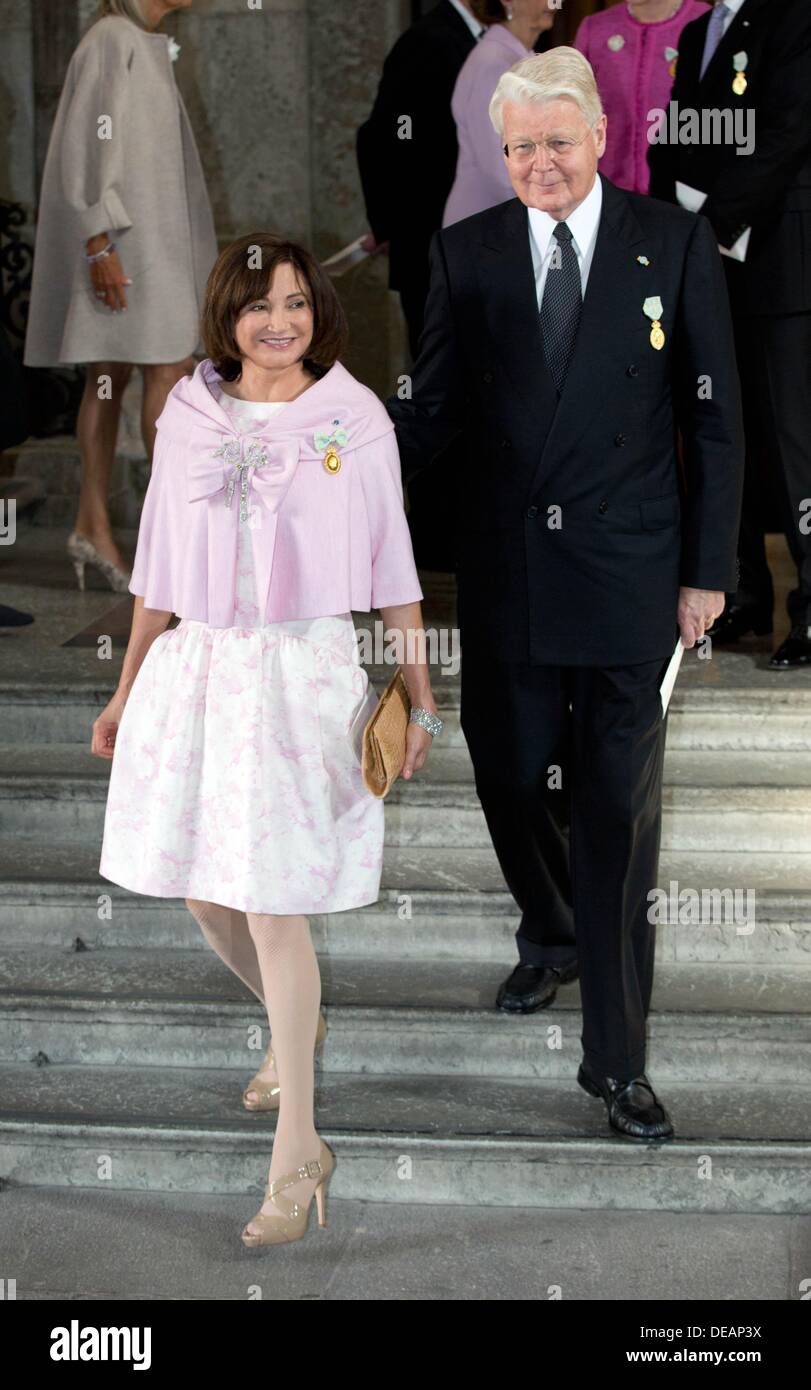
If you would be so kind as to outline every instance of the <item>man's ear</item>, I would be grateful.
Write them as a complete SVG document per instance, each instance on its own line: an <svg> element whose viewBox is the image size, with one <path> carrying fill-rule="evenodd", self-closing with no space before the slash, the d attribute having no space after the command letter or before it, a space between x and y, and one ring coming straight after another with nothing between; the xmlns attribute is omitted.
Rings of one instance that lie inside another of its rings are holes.
<svg viewBox="0 0 811 1390"><path fill-rule="evenodd" d="M595 133L598 152L598 157L601 157L605 150L606 143L607 121L607 115L604 113Z"/></svg>

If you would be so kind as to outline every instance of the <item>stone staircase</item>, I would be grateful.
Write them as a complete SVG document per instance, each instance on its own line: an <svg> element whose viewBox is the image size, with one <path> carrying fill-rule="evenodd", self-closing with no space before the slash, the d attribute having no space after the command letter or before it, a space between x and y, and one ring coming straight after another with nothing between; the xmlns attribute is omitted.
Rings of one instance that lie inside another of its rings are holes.
<svg viewBox="0 0 811 1390"><path fill-rule="evenodd" d="M770 674L749 654L718 653L711 663L688 654L671 706L661 872L662 887L755 890L755 922L663 923L658 930L656 987L650 1025L649 1073L673 1114L678 1140L658 1148L629 1144L610 1135L603 1106L576 1086L581 1029L577 983L562 988L553 1007L526 1018L504 1016L492 1006L497 986L515 962L516 911L492 851L459 723L459 680L435 675L434 686L447 731L412 784L398 783L387 802L385 859L380 901L372 907L311 919L321 964L328 1033L318 1066L317 1125L340 1158L330 1195L367 1201L776 1213L806 1212L811 1193L811 673ZM181 901L138 897L98 877L108 767L88 752L90 726L114 687L88 652L72 652L29 675L19 661L0 678L0 1178L10 1184L95 1186L106 1155L113 1187L237 1194L260 1191L273 1120L244 1112L239 1097L267 1041L258 1003L210 951ZM426 593L426 623L447 618L452 585L441 577ZM380 690L391 674L379 666L369 674Z"/></svg>
<svg viewBox="0 0 811 1390"><path fill-rule="evenodd" d="M59 434L43 438L32 437L3 453L0 474L0 496L14 496L17 500L18 514L30 507L30 520L38 527L71 527L75 518L81 475L80 453L75 435ZM142 386L140 373L135 369L123 396L116 451L111 474L108 496L111 521L116 528L137 528L143 499L149 477L150 469L140 436L140 415Z"/></svg>

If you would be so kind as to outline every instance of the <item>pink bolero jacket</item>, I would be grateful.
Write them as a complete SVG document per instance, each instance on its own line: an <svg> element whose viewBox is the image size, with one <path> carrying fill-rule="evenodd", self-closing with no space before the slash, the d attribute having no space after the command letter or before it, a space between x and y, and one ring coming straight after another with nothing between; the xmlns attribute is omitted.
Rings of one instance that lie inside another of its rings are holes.
<svg viewBox="0 0 811 1390"><path fill-rule="evenodd" d="M129 591L143 597L144 605L219 627L234 626L238 525L245 526L252 545L260 610L264 602L264 623L361 611L423 599L404 509L400 462L393 424L379 398L338 363L274 417L239 432L208 386L221 379L208 358L172 388L159 418L152 471L143 506ZM329 472L323 463L331 435L341 462L337 472ZM244 505L247 521L240 522L240 505ZM241 503L241 470L245 492ZM240 470L238 461L253 465Z"/></svg>
<svg viewBox="0 0 811 1390"><path fill-rule="evenodd" d="M590 61L607 118L606 149L599 163L599 170L614 183L631 191L647 194L650 183L650 172L647 160L649 123L647 113L654 108L667 109L673 83L681 32L686 24L708 13L708 5L702 0L683 0L677 12L664 20L646 23L633 17L625 4L619 4L585 17L578 28L573 45Z"/></svg>

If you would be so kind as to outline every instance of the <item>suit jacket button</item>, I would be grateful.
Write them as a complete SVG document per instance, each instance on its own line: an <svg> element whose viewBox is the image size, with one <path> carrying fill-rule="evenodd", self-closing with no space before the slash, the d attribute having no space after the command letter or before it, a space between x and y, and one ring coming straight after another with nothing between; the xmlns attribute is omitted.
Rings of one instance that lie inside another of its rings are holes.
<svg viewBox="0 0 811 1390"><path fill-rule="evenodd" d="M601 515L606 513L608 509L608 504L606 500L601 500L598 506L598 511Z"/></svg>
<svg viewBox="0 0 811 1390"><path fill-rule="evenodd" d="M630 377L634 377L638 376L639 372L639 367L635 364L630 364L626 370L626 375Z"/></svg>
<svg viewBox="0 0 811 1390"><path fill-rule="evenodd" d="M491 383L493 380L493 373L490 371L485 371L483 374L483 379L485 383Z"/></svg>
<svg viewBox="0 0 811 1390"><path fill-rule="evenodd" d="M527 513L527 517L532 518L536 516L539 512L539 508L537 505L533 505L528 508Z"/></svg>
<svg viewBox="0 0 811 1390"><path fill-rule="evenodd" d="M501 449L510 449L512 446L510 439L503 439L501 442Z"/></svg>
<svg viewBox="0 0 811 1390"><path fill-rule="evenodd" d="M627 436L623 433L618 433L615 437L614 441L615 445L619 447L624 446L627 440Z"/></svg>

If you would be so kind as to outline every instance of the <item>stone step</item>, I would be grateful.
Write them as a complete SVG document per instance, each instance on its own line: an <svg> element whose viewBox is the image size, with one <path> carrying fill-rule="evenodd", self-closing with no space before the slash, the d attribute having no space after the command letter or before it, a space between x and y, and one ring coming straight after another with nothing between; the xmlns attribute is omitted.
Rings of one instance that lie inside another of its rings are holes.
<svg viewBox="0 0 811 1390"><path fill-rule="evenodd" d="M771 792L807 793L811 788L811 746L805 750L705 750L672 748L666 745L664 779L666 788L684 788L686 796L690 790L748 794L755 789L763 799ZM86 795L104 799L111 763L94 756L87 747L67 740L46 744L4 741L0 746L0 798L7 787L15 791L31 789L46 795L58 796L64 790L68 798L75 790L86 789ZM472 761L465 743L447 746L437 742L424 767L408 785L399 778L388 798L390 804L410 798L415 788L462 788L474 795L474 777Z"/></svg>
<svg viewBox="0 0 811 1390"><path fill-rule="evenodd" d="M593 1209L806 1213L811 1203L811 1097L807 1088L731 1084L670 1086L660 1094L671 1114L678 1138L663 1145L638 1145L611 1135L602 1102L586 1095L571 1077L564 1081L332 1074L317 1084L316 1125L339 1159L329 1191L336 1199ZM260 1194L267 1169L272 1123L267 1115L244 1112L232 1070L9 1065L0 1068L0 1179L15 1186L99 1187L99 1156L105 1155L105 1183L113 1189Z"/></svg>
<svg viewBox="0 0 811 1390"><path fill-rule="evenodd" d="M738 1314L747 1300L758 1301L758 1322L763 1323L763 1300L783 1303L803 1298L802 1276L807 1266L807 1217L656 1210L578 1210L532 1207L344 1201L334 1198L332 1183L327 1204L327 1228L300 1244L259 1254L263 1300L436 1302L549 1299L553 1280L570 1303L637 1302L688 1300L694 1305L716 1302L720 1290ZM95 1189L8 1187L3 1193L5 1267L15 1272L17 1305L22 1300L95 1300L176 1301L215 1301L244 1298L246 1258L238 1233L260 1204L250 1196L162 1191L107 1190L110 1184L100 1182ZM191 1242L205 1242L205 1258L189 1258ZM775 1371L775 1338L771 1339L768 1360ZM790 1340L781 1337L781 1350L791 1356ZM136 1239L121 1240L122 1232L138 1233Z"/></svg>
<svg viewBox="0 0 811 1390"><path fill-rule="evenodd" d="M42 499L33 517L36 527L58 528L74 524L81 479L81 458L76 436L55 435L45 438L31 437L9 452L14 461L15 475L35 481ZM149 468L140 444L135 457L126 449L118 448L112 467L108 498L111 519L114 526L137 530Z"/></svg>
<svg viewBox="0 0 811 1390"><path fill-rule="evenodd" d="M811 916L811 855L696 852L685 855L664 852L660 859L659 885L674 903L659 915L674 945L687 959L771 961L774 955L801 964L808 959ZM435 957L479 952L503 954L502 945L517 927L519 916L492 850L420 850L417 854L387 848L384 853L380 898L377 905L318 918L332 950L342 950L351 941L363 939L363 951L373 952L388 924L413 950ZM131 929L145 945L175 944L177 924L189 916L182 900L134 894L98 875L99 843L27 840L0 837L0 932L4 941L73 938L78 933L91 940L101 936L121 943ZM678 893L705 893L714 890L738 895L728 908L714 908L712 898L703 899L703 916L692 913L687 899L680 911ZM98 917L109 899L111 921Z"/></svg>
<svg viewBox="0 0 811 1390"><path fill-rule="evenodd" d="M760 752L772 756L781 752L811 752L811 672L767 673L766 685L747 684L730 689L697 683L688 665L689 653L671 702L668 725L668 749ZM119 662L116 658L103 664L93 651L76 655L69 672L59 663L33 681L27 673L0 680L0 712L4 740L11 744L73 743L88 747L93 722L114 693ZM436 701L446 726L434 752L453 747L467 747L459 723L460 677L446 677L433 670L432 679ZM374 687L380 694L391 677L391 668L371 664L367 669ZM723 660L734 663L737 655L727 653ZM364 615L356 615L356 624L360 629ZM751 672L750 682L764 672Z"/></svg>
<svg viewBox="0 0 811 1390"><path fill-rule="evenodd" d="M662 849L676 851L701 850L766 852L787 858L808 853L811 818L811 754L759 755L758 767L749 773L754 754L681 752L671 755L663 798ZM101 842L110 764L70 744L52 744L44 748L32 745L0 746L0 836L31 840L72 839ZM471 762L465 749L443 751L408 783L398 780L387 801L386 842L391 850L438 849L493 852L483 811L475 795Z"/></svg>
<svg viewBox="0 0 811 1390"><path fill-rule="evenodd" d="M0 503L7 505L13 501L16 525L27 528L40 511L47 494L42 482L36 478L16 475L12 477L0 477ZM2 515L10 516L8 511Z"/></svg>
<svg viewBox="0 0 811 1390"><path fill-rule="evenodd" d="M121 1065L137 1057L138 1067L234 1067L240 1087L256 1071L267 1041L265 1009L212 952L161 952L159 969L145 976L142 950L32 951L20 948L0 952L0 1053L8 1061L56 1065ZM497 988L511 967L475 962L387 961L321 958L322 1002L328 1021L328 1035L318 1060L327 1073L516 1077L551 1081L571 1075L580 1058L582 1025L578 984L562 986L552 1007L528 1016L508 1016L494 1006ZM649 1023L649 1071L660 1082L741 1083L807 1086L811 1077L811 1001L806 982L784 969L781 989L764 990L761 975L743 966L715 973L708 981L703 965L659 967Z"/></svg>

